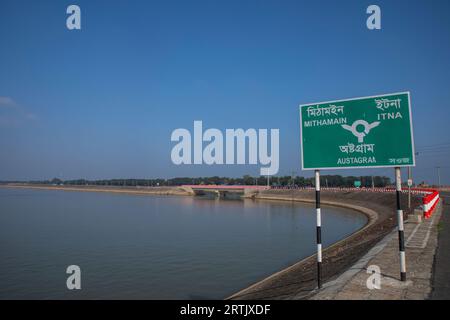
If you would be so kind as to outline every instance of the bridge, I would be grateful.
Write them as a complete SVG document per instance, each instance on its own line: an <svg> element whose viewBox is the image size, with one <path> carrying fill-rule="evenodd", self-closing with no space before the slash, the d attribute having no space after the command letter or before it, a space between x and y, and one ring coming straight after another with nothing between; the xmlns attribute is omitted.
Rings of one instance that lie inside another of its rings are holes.
<svg viewBox="0 0 450 320"><path fill-rule="evenodd" d="M270 188L266 186L244 185L183 185L182 188L191 193L198 195L202 195L206 193L215 193L219 197L226 197L228 193L242 194L246 196L250 196L257 193L262 190L266 190Z"/></svg>

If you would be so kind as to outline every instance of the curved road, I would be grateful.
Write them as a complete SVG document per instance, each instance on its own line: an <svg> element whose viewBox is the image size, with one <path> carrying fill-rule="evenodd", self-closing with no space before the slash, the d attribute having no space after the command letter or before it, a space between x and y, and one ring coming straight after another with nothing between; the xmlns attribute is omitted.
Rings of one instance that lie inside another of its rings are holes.
<svg viewBox="0 0 450 320"><path fill-rule="evenodd" d="M450 300L450 221L450 192L440 192L440 195L443 200L442 215L439 224L439 232L438 245L434 261L432 286L433 288L430 299L437 300Z"/></svg>

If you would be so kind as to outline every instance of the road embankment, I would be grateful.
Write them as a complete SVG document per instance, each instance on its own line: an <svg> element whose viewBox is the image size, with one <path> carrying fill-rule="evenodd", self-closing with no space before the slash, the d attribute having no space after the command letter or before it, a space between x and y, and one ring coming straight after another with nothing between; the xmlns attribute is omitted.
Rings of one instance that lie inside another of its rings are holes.
<svg viewBox="0 0 450 320"><path fill-rule="evenodd" d="M0 187L9 188L19 188L32 189L53 190L68 191L89 192L99 192L116 193L127 194L150 195L170 195L187 196L192 194L181 187L165 187L160 186L156 187L139 187L95 186L75 186L65 185L56 185L22 184L6 184L4 185L0 185Z"/></svg>
<svg viewBox="0 0 450 320"><path fill-rule="evenodd" d="M321 204L344 207L361 212L368 216L368 223L362 228L348 237L324 249L323 254L323 278L325 282L334 279L355 263L375 245L395 228L396 224L395 214L396 202L394 193L361 192L356 191L321 191ZM316 287L316 257L313 255L292 265L232 295L228 299L304 299L309 297L313 294ZM313 191L307 190L266 190L258 193L254 198L264 200L287 201L294 201L314 203L315 195ZM407 208L407 195L402 195L401 199L403 208ZM421 200L419 197L413 197L413 208L419 205ZM409 214L406 209L403 214Z"/></svg>

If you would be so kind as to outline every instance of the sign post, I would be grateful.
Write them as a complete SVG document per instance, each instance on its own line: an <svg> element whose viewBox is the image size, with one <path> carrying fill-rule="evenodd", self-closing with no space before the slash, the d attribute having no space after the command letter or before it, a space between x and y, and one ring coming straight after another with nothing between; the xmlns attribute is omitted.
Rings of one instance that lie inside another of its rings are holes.
<svg viewBox="0 0 450 320"><path fill-rule="evenodd" d="M396 194L397 211L398 233L399 243L400 265L400 271L401 281L406 281L406 266L405 255L404 236L403 213L401 206L401 201L400 197L401 193L401 171L399 167L396 167L395 170Z"/></svg>
<svg viewBox="0 0 450 320"><path fill-rule="evenodd" d="M321 228L320 209L320 177L319 170L328 169L380 168L390 167L395 168L398 224L400 253L400 274L402 282L406 280L406 272L403 227L403 214L400 201L401 186L400 167L411 167L415 165L415 159L410 98L409 92L397 93L300 105L301 158L302 170L315 170L316 188L317 234L317 241L318 283L320 288L322 279L321 274L321 265L322 259L320 237Z"/></svg>
<svg viewBox="0 0 450 320"><path fill-rule="evenodd" d="M320 196L320 171L315 169L315 182L316 214L316 232L317 254L317 280L319 290L322 286L322 253L321 230L321 219Z"/></svg>
<svg viewBox="0 0 450 320"><path fill-rule="evenodd" d="M408 178L407 182L408 188L408 209L411 209L411 188L413 184L411 171L411 167L408 167Z"/></svg>

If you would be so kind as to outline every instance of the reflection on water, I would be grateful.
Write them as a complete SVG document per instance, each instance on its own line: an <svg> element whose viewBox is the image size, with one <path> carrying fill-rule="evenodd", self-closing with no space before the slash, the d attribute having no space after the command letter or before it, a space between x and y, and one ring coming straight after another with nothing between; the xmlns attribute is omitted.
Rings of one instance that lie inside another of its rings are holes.
<svg viewBox="0 0 450 320"><path fill-rule="evenodd" d="M41 299L56 298L115 299L220 299L315 252L315 210L312 205L248 200L227 200L208 197L169 197L40 190L0 189L0 299L24 298ZM323 207L323 244L328 245L361 228L366 222L365 216L339 208ZM82 274L81 281L82 289L78 291L66 290L66 267L72 264L80 265Z"/></svg>

